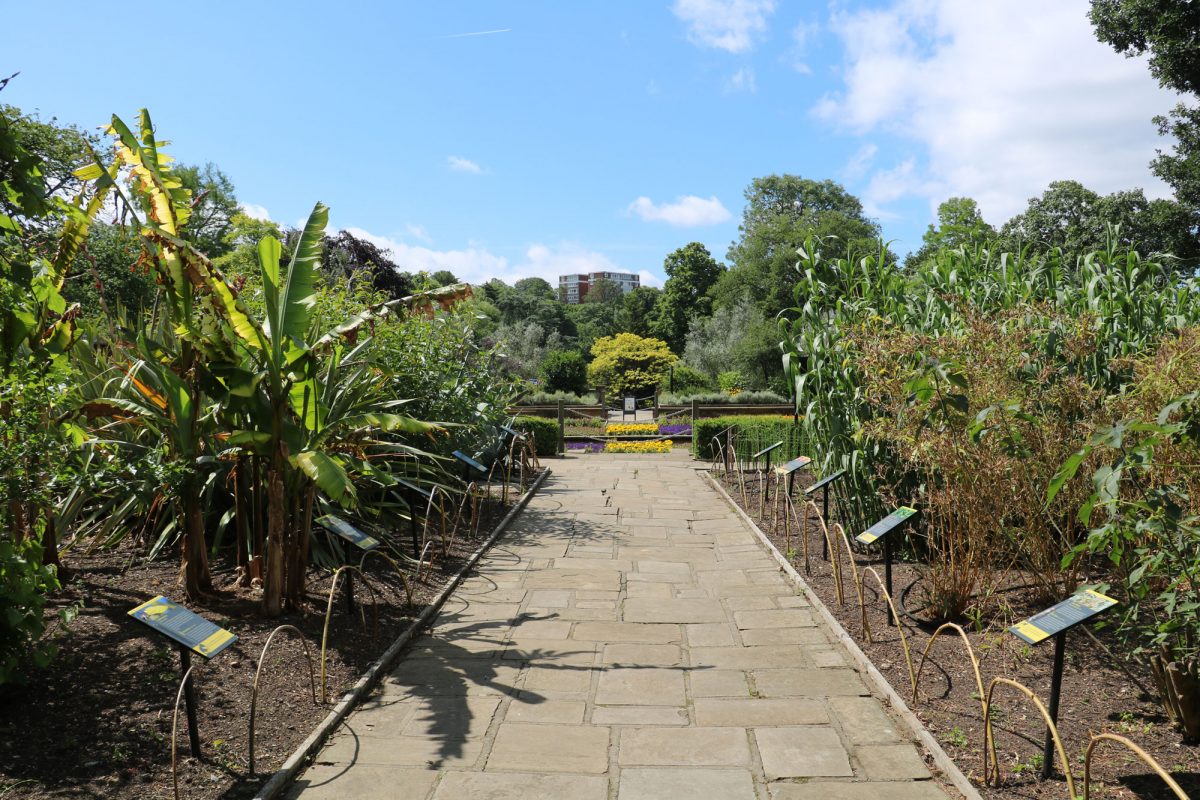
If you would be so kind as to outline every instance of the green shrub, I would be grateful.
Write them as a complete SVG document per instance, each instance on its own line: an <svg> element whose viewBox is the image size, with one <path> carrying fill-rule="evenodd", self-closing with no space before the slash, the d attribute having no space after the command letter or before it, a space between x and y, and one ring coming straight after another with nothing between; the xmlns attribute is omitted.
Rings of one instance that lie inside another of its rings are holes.
<svg viewBox="0 0 1200 800"><path fill-rule="evenodd" d="M588 376L596 386L607 386L609 396L616 397L631 394L641 395L654 389L677 360L665 342L658 339L641 337L631 333L620 333L614 336L599 338L591 348L593 360L588 367Z"/></svg>
<svg viewBox="0 0 1200 800"><path fill-rule="evenodd" d="M43 614L47 594L60 587L55 568L41 563L41 543L36 539L27 539L20 543L9 540L0 540L0 607L5 610L0 616L0 685L21 679L21 666L26 657L31 656L36 666L46 666L55 648L39 641L48 624Z"/></svg>
<svg viewBox="0 0 1200 800"><path fill-rule="evenodd" d="M551 456L557 454L559 429L557 421L546 418L529 416L518 416L513 424L515 429L533 436L536 451L539 456Z"/></svg>
<svg viewBox="0 0 1200 800"><path fill-rule="evenodd" d="M731 395L720 393L697 393L693 394L679 393L660 395L660 405L666 405L687 404L694 400L700 405L759 404L782 404L792 406L791 402L784 396L770 391L750 391Z"/></svg>
<svg viewBox="0 0 1200 800"><path fill-rule="evenodd" d="M560 392L583 393L587 387L586 363L582 355L576 351L551 351L541 363L539 372L546 392Z"/></svg>
<svg viewBox="0 0 1200 800"><path fill-rule="evenodd" d="M735 395L741 392L745 389L745 380L741 373L737 371L728 371L718 374L718 385L721 390L731 395Z"/></svg>
<svg viewBox="0 0 1200 800"><path fill-rule="evenodd" d="M702 459L714 459L717 455L712 439L730 426L735 426L735 449L740 459L747 459L754 453L780 440L784 441L784 445L772 453L772 462L777 464L801 455L813 456L812 448L802 426L795 424L791 415L730 415L693 421L693 456Z"/></svg>
<svg viewBox="0 0 1200 800"><path fill-rule="evenodd" d="M664 378L660 386L660 391L680 395L707 392L712 392L715 387L715 383L711 377L702 371L682 363L675 365L670 374Z"/></svg>
<svg viewBox="0 0 1200 800"><path fill-rule="evenodd" d="M537 391L519 397L518 405L556 405L560 399L567 405L595 405L597 401L594 393L575 394L568 392L547 392Z"/></svg>

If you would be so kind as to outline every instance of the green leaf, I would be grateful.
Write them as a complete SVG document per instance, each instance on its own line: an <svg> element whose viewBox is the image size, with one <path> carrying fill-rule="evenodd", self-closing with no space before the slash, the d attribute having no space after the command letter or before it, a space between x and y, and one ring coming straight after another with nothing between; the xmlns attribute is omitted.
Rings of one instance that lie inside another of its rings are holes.
<svg viewBox="0 0 1200 800"><path fill-rule="evenodd" d="M1073 454L1054 475L1047 488L1046 503L1052 502L1066 482L1074 478L1080 466L1092 450L1090 444Z"/></svg>
<svg viewBox="0 0 1200 800"><path fill-rule="evenodd" d="M305 450L292 457L292 462L308 476L327 497L345 507L351 507L356 499L355 488L347 473L338 461L319 451Z"/></svg>

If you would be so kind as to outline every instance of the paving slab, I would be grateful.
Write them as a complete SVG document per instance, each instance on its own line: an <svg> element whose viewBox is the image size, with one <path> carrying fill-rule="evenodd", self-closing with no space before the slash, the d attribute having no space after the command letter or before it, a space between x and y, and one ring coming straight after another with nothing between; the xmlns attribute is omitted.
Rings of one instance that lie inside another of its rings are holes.
<svg viewBox="0 0 1200 800"><path fill-rule="evenodd" d="M442 780L433 796L433 800L541 800L561 800L566 797L575 800L607 800L608 780L602 776L568 775L550 775L534 773L511 774L488 772L448 772ZM408 794L397 791L391 798L408 797L419 798L424 796L418 793Z"/></svg>
<svg viewBox="0 0 1200 800"><path fill-rule="evenodd" d="M411 797L417 800L615 800L937 800L945 796L927 770L922 753L907 739L879 700L871 696L840 644L736 515L698 476L684 453L662 455L598 455L556 458L550 478L499 544L464 581L434 621L434 634L418 638L379 686L333 735L287 795L310 800Z"/></svg>
<svg viewBox="0 0 1200 800"><path fill-rule="evenodd" d="M622 770L617 798L621 800L696 800L700 798L720 798L724 800L754 800L756 795L750 773L744 770L679 768L662 769L629 768Z"/></svg>
<svg viewBox="0 0 1200 800"><path fill-rule="evenodd" d="M608 753L609 731L608 727L505 723L500 726L485 768L490 771L550 772L560 773L604 774L608 769Z"/></svg>

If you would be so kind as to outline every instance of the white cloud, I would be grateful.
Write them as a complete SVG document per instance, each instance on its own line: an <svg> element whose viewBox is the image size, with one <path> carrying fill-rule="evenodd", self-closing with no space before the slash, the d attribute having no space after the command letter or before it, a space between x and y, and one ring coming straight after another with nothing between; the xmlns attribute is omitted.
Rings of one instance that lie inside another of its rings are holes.
<svg viewBox="0 0 1200 800"><path fill-rule="evenodd" d="M1041 193L1052 179L1075 179L1102 193L1141 185L1154 195L1165 194L1164 187L1149 174L1148 163L1161 143L1149 119L1173 105L1174 96L1158 88L1142 59L1127 59L1096 40L1087 18L1088 0L1010 0L1004 3L981 3L964 0L898 0L885 7L852 12L834 11L830 26L845 46L844 91L826 96L814 111L819 117L857 133L888 132L913 145L896 166L872 177L866 199L879 205L909 195L935 202L957 194L974 197L987 217L999 223L1024 208L1027 198Z"/></svg>
<svg viewBox="0 0 1200 800"><path fill-rule="evenodd" d="M742 67L725 80L724 89L726 93L738 93L742 92L755 93L757 90L756 78L754 70L749 67Z"/></svg>
<svg viewBox="0 0 1200 800"><path fill-rule="evenodd" d="M847 180L857 180L865 175L873 161L878 151L878 146L873 143L868 143L859 148L843 168L843 174Z"/></svg>
<svg viewBox="0 0 1200 800"><path fill-rule="evenodd" d="M629 271L606 256L566 241L553 246L537 243L529 246L517 262L478 246L455 250L439 250L373 234L360 228L347 228L350 233L389 252L392 259L402 270L411 272L449 270L462 281L479 284L496 277L509 283L528 277L542 277L556 287L558 275L598 271Z"/></svg>
<svg viewBox="0 0 1200 800"><path fill-rule="evenodd" d="M820 29L816 23L810 22L801 22L792 31L793 46L785 58L797 72L806 75L812 75L812 69L805 60L807 46L817 34Z"/></svg>
<svg viewBox="0 0 1200 800"><path fill-rule="evenodd" d="M674 15L688 25L688 39L698 45L722 49L732 53L746 52L752 48L756 38L767 30L767 19L774 10L776 0L677 0L671 8Z"/></svg>
<svg viewBox="0 0 1200 800"><path fill-rule="evenodd" d="M239 206L240 211L251 218L270 222L271 218L269 212L264 206L253 204L241 203Z"/></svg>
<svg viewBox="0 0 1200 800"><path fill-rule="evenodd" d="M406 234L412 238L427 244L432 244L432 238L423 226L411 223L406 223L405 228Z"/></svg>
<svg viewBox="0 0 1200 800"><path fill-rule="evenodd" d="M641 196L628 206L627 211L636 215L646 222L664 222L675 227L692 227L719 224L729 220L732 216L715 195L707 199L691 195L678 197L674 203L664 203L657 206L649 197Z"/></svg>
<svg viewBox="0 0 1200 800"><path fill-rule="evenodd" d="M474 174L481 174L483 170L478 164L468 159L453 155L449 155L446 159L451 170L458 172L462 172Z"/></svg>
<svg viewBox="0 0 1200 800"><path fill-rule="evenodd" d="M647 270L640 270L638 274L640 278L640 285L644 287L654 287L661 288L663 281L658 277Z"/></svg>

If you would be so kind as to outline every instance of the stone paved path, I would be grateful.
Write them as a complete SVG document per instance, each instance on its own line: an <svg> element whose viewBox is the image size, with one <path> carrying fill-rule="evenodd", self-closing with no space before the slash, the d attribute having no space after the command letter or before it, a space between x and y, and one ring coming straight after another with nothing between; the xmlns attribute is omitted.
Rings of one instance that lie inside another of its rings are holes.
<svg viewBox="0 0 1200 800"><path fill-rule="evenodd" d="M902 735L837 646L756 540L678 451L668 456L580 455L551 462L553 474L512 528L447 604L430 634L420 639L372 698L355 712L300 778L293 793L307 800L334 798L650 800L944 800L917 751Z"/></svg>

